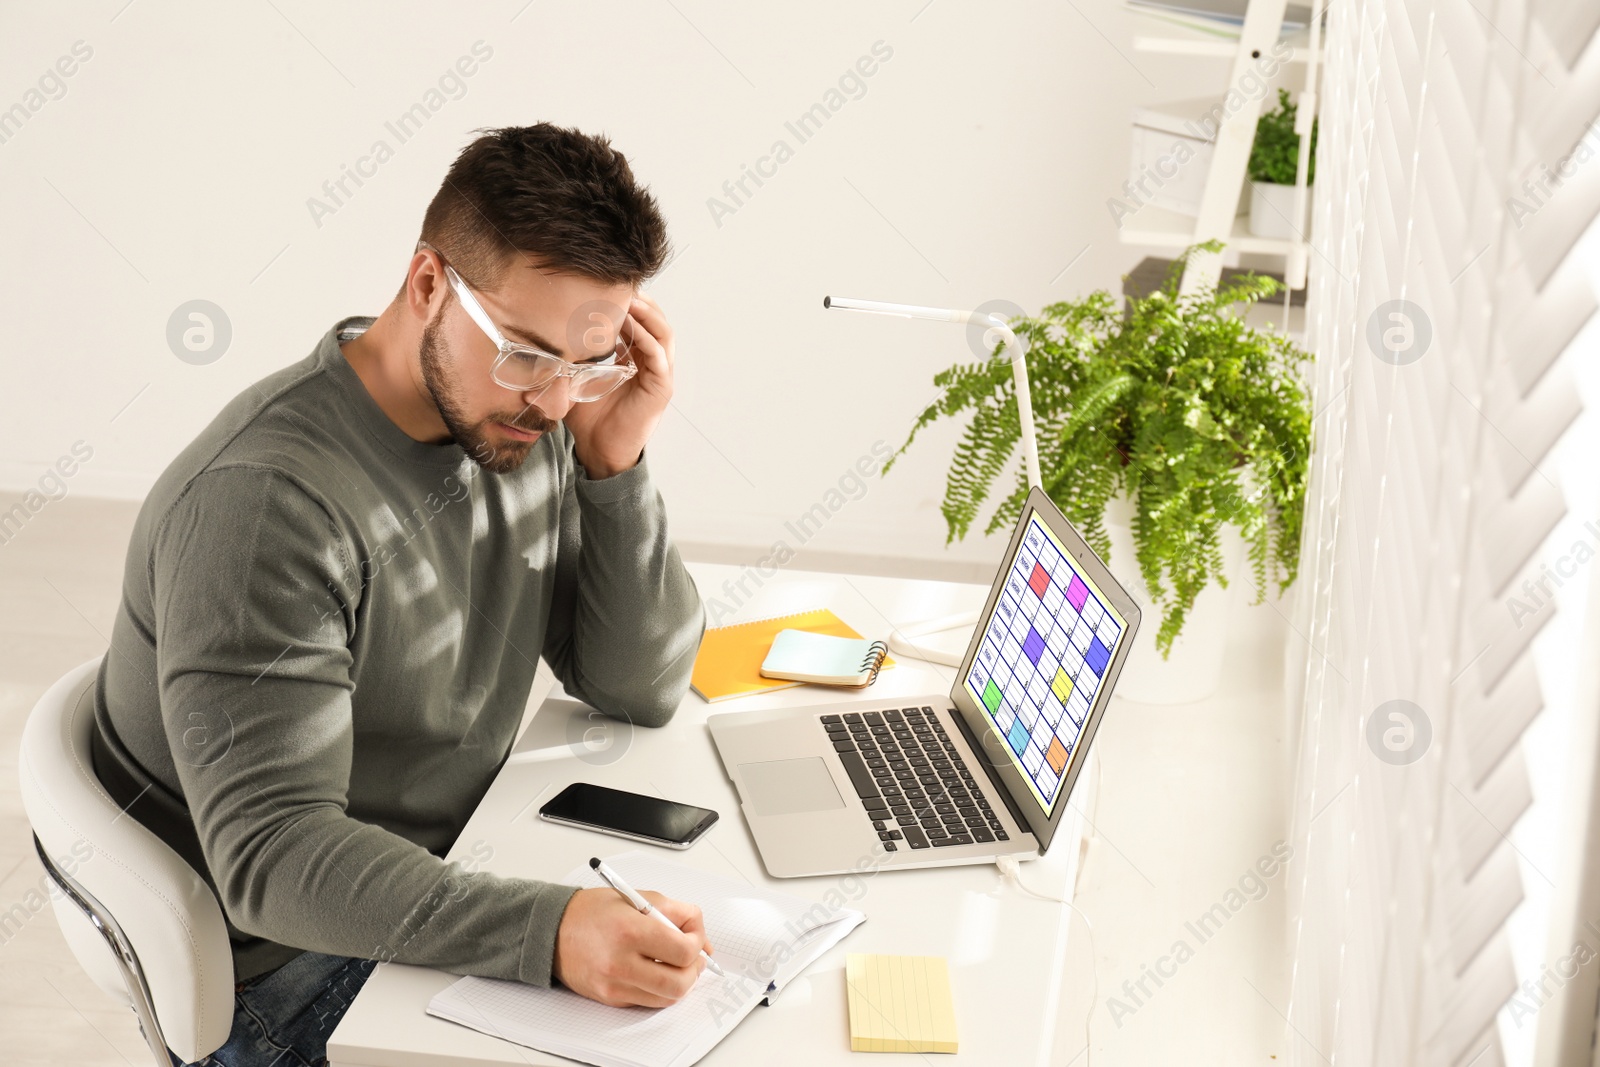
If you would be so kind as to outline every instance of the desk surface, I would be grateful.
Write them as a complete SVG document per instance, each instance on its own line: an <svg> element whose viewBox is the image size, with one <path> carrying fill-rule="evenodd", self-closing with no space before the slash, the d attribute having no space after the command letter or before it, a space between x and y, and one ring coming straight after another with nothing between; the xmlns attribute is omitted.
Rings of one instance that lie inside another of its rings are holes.
<svg viewBox="0 0 1600 1067"><path fill-rule="evenodd" d="M1071 912L1062 905L1031 898L1004 883L991 865L880 872L864 878L832 877L775 880L767 876L704 723L708 713L854 699L860 694L809 686L712 705L690 692L670 725L654 731L611 724L605 740L583 734L596 726L573 701L558 697L543 702L456 844L452 856L493 851L483 868L502 875L558 879L590 856L645 847L539 821L537 806L571 781L591 781L711 807L725 815L712 832L686 852L663 854L695 866L814 899L837 885L869 919L792 984L772 1007L759 1007L701 1062L709 1064L818 1064L850 1060L843 971L846 952L941 955L949 959L961 1050L956 1058L983 1063L1045 1063L1051 1053ZM330 1039L327 1052L334 1067L441 1067L446 1064L563 1064L571 1062L425 1015L426 1002L456 977L427 968L380 964ZM892 627L982 606L987 587L936 582L787 572L761 583L752 576L730 595L723 585L755 572L727 566L690 565L703 594L737 610L716 619L724 624L826 605L865 635L882 636ZM1031 887L1059 895L1069 893L1079 856L1080 827L1064 823L1048 856L1023 867ZM881 675L871 692L889 699L948 692L954 668L904 660ZM1093 792L1079 781L1074 808Z"/></svg>

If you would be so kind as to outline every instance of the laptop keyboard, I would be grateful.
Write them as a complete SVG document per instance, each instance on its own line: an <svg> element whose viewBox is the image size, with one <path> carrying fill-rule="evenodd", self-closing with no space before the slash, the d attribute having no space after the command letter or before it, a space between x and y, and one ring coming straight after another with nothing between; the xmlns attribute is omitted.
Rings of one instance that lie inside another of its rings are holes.
<svg viewBox="0 0 1600 1067"><path fill-rule="evenodd" d="M902 841L914 849L1010 840L999 818L931 707L821 715L820 719L886 850L895 852Z"/></svg>

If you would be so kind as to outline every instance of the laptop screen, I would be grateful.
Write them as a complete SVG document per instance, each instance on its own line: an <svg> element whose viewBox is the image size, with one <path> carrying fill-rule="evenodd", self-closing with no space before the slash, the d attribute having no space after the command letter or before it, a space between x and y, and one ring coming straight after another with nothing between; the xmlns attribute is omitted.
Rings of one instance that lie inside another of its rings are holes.
<svg viewBox="0 0 1600 1067"><path fill-rule="evenodd" d="M1082 571L1035 510L1029 513L1028 525L1009 564L1009 570L963 684L1006 745L1008 755L1028 783L1030 792L1047 817L1052 814L1089 710L1093 707L1108 668L1127 630L1127 622L1089 576Z"/></svg>

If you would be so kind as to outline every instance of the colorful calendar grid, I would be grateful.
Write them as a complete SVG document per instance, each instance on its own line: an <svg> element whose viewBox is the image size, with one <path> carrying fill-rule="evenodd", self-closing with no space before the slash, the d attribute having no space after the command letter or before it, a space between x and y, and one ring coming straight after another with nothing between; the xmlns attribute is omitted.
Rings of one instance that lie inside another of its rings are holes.
<svg viewBox="0 0 1600 1067"><path fill-rule="evenodd" d="M1060 786L1084 722L1097 697L1126 623L1078 569L1059 540L1036 515L1031 517L964 684L986 711L1047 815L1059 798Z"/></svg>

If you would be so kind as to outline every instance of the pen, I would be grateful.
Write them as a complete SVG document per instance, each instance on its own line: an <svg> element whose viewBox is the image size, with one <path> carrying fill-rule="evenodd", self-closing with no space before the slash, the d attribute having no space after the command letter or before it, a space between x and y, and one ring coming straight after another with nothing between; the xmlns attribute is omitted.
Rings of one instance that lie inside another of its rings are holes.
<svg viewBox="0 0 1600 1067"><path fill-rule="evenodd" d="M642 914L653 917L676 931L682 932L673 921L639 894L619 875L598 858L591 858L590 866L607 884L622 896ZM720 977L726 977L726 973L703 949L699 954L706 962L708 969Z"/></svg>

